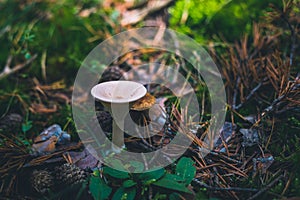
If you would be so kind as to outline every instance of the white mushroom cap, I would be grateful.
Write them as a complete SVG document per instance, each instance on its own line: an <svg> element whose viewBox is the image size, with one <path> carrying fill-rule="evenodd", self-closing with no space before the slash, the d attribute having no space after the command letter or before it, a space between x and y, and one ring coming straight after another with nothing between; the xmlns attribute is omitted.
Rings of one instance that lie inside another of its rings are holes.
<svg viewBox="0 0 300 200"><path fill-rule="evenodd" d="M136 82L130 81L123 81L117 80L119 81L110 81L99 84L93 87L91 91L92 96L101 101L109 103L126 103L135 101L145 96L147 92L146 88L141 84Z"/></svg>

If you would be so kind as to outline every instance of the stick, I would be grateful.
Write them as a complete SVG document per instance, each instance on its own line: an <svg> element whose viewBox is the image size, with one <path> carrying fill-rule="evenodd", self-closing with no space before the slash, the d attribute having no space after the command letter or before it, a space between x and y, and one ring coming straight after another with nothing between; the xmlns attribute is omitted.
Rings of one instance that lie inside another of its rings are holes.
<svg viewBox="0 0 300 200"><path fill-rule="evenodd" d="M245 103L249 101L252 96L259 90L262 85L262 82L260 82L255 88L251 90L248 96L247 96L245 101L240 103L239 105L235 106L235 108L233 109L238 110L245 104Z"/></svg>
<svg viewBox="0 0 300 200"><path fill-rule="evenodd" d="M194 184L195 183L210 190L219 191L237 191L252 192L256 192L260 190L253 188L246 188L234 187L222 188L218 187L214 187L210 186L205 183L202 182L195 178L193 180Z"/></svg>
<svg viewBox="0 0 300 200"><path fill-rule="evenodd" d="M124 14L122 19L121 20L121 25L124 26L132 25L137 23L141 21L147 16L152 13L166 7L171 3L172 3L172 0L166 0L162 1L150 0L152 1L148 1L148 3L146 7L144 8L128 11Z"/></svg>
<svg viewBox="0 0 300 200"><path fill-rule="evenodd" d="M264 82L268 80L268 78L264 78L259 84L258 82L258 85L250 91L250 92L247 96L244 102L242 102L238 105L234 107L234 110L239 110L245 103L249 101L252 97L260 88L263 84ZM235 105L234 103L233 105Z"/></svg>
<svg viewBox="0 0 300 200"><path fill-rule="evenodd" d="M24 62L25 63L19 64L17 65L12 68L10 68L10 65L13 57L12 56L12 55L9 56L7 60L7 62L3 70L0 74L0 79L2 79L9 75L14 73L20 70L31 63L32 61L36 59L37 55L36 53L35 55L34 55L29 59Z"/></svg>
<svg viewBox="0 0 300 200"><path fill-rule="evenodd" d="M232 106L235 110L236 108L236 104L238 92L238 87L240 83L240 76L238 76L236 82L235 89L234 87L233 101Z"/></svg>
<svg viewBox="0 0 300 200"><path fill-rule="evenodd" d="M290 61L289 63L291 67L293 63L294 50L295 52L296 46L296 35L295 30L291 24L287 18L286 20L286 17L282 14L281 18L283 19L283 20L288 26L290 30L291 34L291 39L290 54Z"/></svg>
<svg viewBox="0 0 300 200"><path fill-rule="evenodd" d="M280 176L273 180L271 183L261 190L248 199L248 200L252 200L256 198L260 195L265 192L273 186L277 182L285 176L281 175Z"/></svg>

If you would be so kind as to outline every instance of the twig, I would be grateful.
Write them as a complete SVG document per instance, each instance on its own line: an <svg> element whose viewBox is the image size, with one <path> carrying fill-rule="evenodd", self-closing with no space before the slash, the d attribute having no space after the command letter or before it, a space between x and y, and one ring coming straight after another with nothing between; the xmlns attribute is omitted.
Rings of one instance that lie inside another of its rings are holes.
<svg viewBox="0 0 300 200"><path fill-rule="evenodd" d="M245 103L251 99L254 94L258 91L263 84L263 82L267 81L268 79L267 77L265 78L254 88L253 88L247 96L244 102L242 102L238 105L233 108L236 110L237 110L241 108ZM234 103L233 105L235 105Z"/></svg>
<svg viewBox="0 0 300 200"><path fill-rule="evenodd" d="M248 199L248 200L252 200L256 198L265 192L269 189L281 179L285 176L281 175L275 179L269 184L264 188L258 192Z"/></svg>
<svg viewBox="0 0 300 200"><path fill-rule="evenodd" d="M252 192L256 192L260 190L253 188L247 188L233 187L223 188L210 186L205 183L198 180L199 179L194 178L193 181L195 183L200 186L204 187L210 190L219 191L235 191Z"/></svg>
<svg viewBox="0 0 300 200"><path fill-rule="evenodd" d="M220 157L228 160L238 164L243 164L243 162L239 161L229 157L223 155L217 152L210 151L212 152L209 153L215 156L219 156Z"/></svg>
<svg viewBox="0 0 300 200"><path fill-rule="evenodd" d="M274 100L271 104L271 105L264 109L264 113L263 111L262 116L264 116L268 113L273 111L277 108L278 104L286 98L289 92L289 91L285 93Z"/></svg>
<svg viewBox="0 0 300 200"><path fill-rule="evenodd" d="M4 72L8 73L10 71L10 67L9 67L12 61L12 57L13 59L12 55L8 55L10 56L7 58L7 61L3 71Z"/></svg>
<svg viewBox="0 0 300 200"><path fill-rule="evenodd" d="M299 74L295 79L295 81L291 84L293 85L288 86L286 90L285 90L283 94L282 94L271 103L271 105L264 109L264 113L263 111L262 116L264 116L268 113L274 111L281 103L283 101L288 98L288 95L295 91L299 91L300 87L300 83L299 85L297 82L299 79ZM285 110L289 110L288 108Z"/></svg>
<svg viewBox="0 0 300 200"><path fill-rule="evenodd" d="M296 47L296 35L297 37L295 30L291 24L288 19L286 19L285 15L282 15L282 18L285 23L286 21L286 23L288 26L290 30L291 34L291 40L290 55L290 61L289 63L291 67L293 63L293 58Z"/></svg>
<svg viewBox="0 0 300 200"><path fill-rule="evenodd" d="M141 21L147 16L152 13L166 7L171 3L174 1L170 0L166 0L162 1L150 0L152 1L148 1L148 3L146 7L145 8L137 9L125 12L123 15L123 17L121 20L121 25L124 26L132 25L137 23Z"/></svg>
<svg viewBox="0 0 300 200"><path fill-rule="evenodd" d="M12 55L9 56L7 60L7 62L3 70L0 74L0 79L2 79L11 74L16 72L20 70L31 63L32 61L36 59L37 55L36 53L35 55L34 55L29 59L24 62L25 63L19 64L11 68L10 65L13 57L12 56Z"/></svg>
<svg viewBox="0 0 300 200"><path fill-rule="evenodd" d="M8 25L6 26L0 30L0 37L4 36L3 35L11 30L11 26Z"/></svg>
<svg viewBox="0 0 300 200"><path fill-rule="evenodd" d="M152 199L153 195L153 190L150 184L149 189L149 194L148 199Z"/></svg>
<svg viewBox="0 0 300 200"><path fill-rule="evenodd" d="M42 76L44 80L45 82L47 78L46 73L46 66L47 52L48 51L44 50L42 55L41 62Z"/></svg>
<svg viewBox="0 0 300 200"><path fill-rule="evenodd" d="M239 105L235 106L235 110L237 110L241 108L246 102L250 100L250 99L259 89L262 85L262 82L260 82L255 88L250 91L250 92L247 96L244 102L241 102Z"/></svg>
<svg viewBox="0 0 300 200"><path fill-rule="evenodd" d="M236 104L238 92L238 88L240 84L240 77L238 76L236 80L236 84L234 89L233 100L232 106L235 110L236 108Z"/></svg>

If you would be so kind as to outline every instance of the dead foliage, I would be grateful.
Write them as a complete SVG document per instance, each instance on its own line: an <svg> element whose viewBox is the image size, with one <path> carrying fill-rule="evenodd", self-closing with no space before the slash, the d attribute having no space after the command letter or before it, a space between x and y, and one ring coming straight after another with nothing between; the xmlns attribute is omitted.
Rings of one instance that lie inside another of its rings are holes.
<svg viewBox="0 0 300 200"><path fill-rule="evenodd" d="M246 36L233 44L227 44L221 49L213 48L212 52L224 78L228 101L228 107L231 114L231 123L236 124L240 119L248 129L234 131L229 141L223 141L219 152L213 152L204 158L198 155L194 157L199 167L197 177L196 185L205 187L214 194L224 197L225 192L228 197L236 199L245 198L254 199L269 191L280 181L285 184L284 190L277 197L284 197L290 185L292 175L288 173L292 163L287 162L281 163L275 159L270 150L270 144L284 148L294 148L275 138L282 134L279 129L287 116L299 117L300 97L299 70L298 59L295 55L300 52L297 46L299 38L299 27L300 17L297 11L300 2L292 1L284 1L282 10L271 5L272 10L267 14L262 23L253 25L253 34L251 39ZM259 133L260 142L250 147L243 147L241 141L245 140L244 136L245 130L253 135L253 129ZM258 190L238 187L248 179L255 180ZM255 107L246 117L242 113L250 107ZM287 154L295 156L295 152Z"/></svg>

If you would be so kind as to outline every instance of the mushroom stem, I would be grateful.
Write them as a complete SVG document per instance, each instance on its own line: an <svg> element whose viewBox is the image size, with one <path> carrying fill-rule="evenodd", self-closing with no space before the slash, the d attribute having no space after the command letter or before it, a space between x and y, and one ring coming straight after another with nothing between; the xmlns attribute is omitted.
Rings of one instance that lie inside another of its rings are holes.
<svg viewBox="0 0 300 200"><path fill-rule="evenodd" d="M124 132L123 134L124 127L124 123L122 122L118 122L118 123L114 120L113 119L112 136L112 150L116 153L120 153L123 148L125 147L124 140Z"/></svg>
<svg viewBox="0 0 300 200"><path fill-rule="evenodd" d="M111 103L110 112L113 118L112 135L112 150L117 153L120 153L123 148L125 147L124 140L124 121L126 116L129 111L130 104L128 103L123 104L115 103L117 104Z"/></svg>

